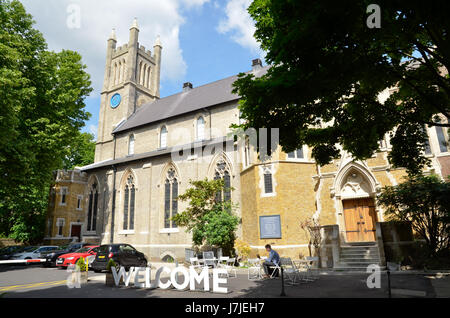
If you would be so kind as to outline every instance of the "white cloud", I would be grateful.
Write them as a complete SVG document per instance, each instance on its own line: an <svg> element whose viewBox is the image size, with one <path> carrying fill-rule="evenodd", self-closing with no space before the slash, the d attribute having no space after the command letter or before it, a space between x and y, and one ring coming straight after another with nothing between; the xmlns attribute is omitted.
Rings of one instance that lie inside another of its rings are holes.
<svg viewBox="0 0 450 318"><path fill-rule="evenodd" d="M185 22L181 13L182 9L189 9L201 6L210 0L104 0L100 1L84 0L21 0L28 12L32 14L36 22L36 26L44 35L51 50L71 49L80 52L91 76L94 90L91 96L99 94L103 81L106 51L106 44L112 28L116 29L118 47L128 42L129 30L134 18L137 17L140 31L139 42L147 48L152 50L156 36L160 35L163 48L161 80L175 80L184 76L187 68L180 45L179 36L180 26ZM67 12L72 4L78 5L80 9L80 28L69 28L67 22L71 17L71 12Z"/></svg>
<svg viewBox="0 0 450 318"><path fill-rule="evenodd" d="M250 16L247 10L252 0L229 0L225 8L226 18L220 21L217 29L219 33L224 34L229 33L232 40L233 40L240 45L263 57L264 53L260 48L258 43L253 36L255 29L255 23Z"/></svg>
<svg viewBox="0 0 450 318"><path fill-rule="evenodd" d="M95 125L92 124L90 125L89 126L88 132L94 135L94 140L97 140L97 135L98 127Z"/></svg>

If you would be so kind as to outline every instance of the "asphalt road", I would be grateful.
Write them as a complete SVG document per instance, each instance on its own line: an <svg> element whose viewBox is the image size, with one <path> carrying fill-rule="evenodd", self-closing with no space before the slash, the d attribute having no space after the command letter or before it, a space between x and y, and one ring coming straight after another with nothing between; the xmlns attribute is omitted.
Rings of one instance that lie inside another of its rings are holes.
<svg viewBox="0 0 450 318"><path fill-rule="evenodd" d="M15 291L21 291L45 289L52 286L66 285L66 280L69 274L65 269L55 268L46 268L38 264L33 264L29 265L0 265L0 293L7 293ZM89 271L89 277L97 277L102 275Z"/></svg>
<svg viewBox="0 0 450 318"><path fill-rule="evenodd" d="M55 268L44 268L39 265L26 265L9 266L1 265L0 270L0 295L5 298L33 298L37 297L60 298L98 297L113 298L139 298L143 297L172 298L186 297L191 298L239 298L244 297L269 298L280 297L281 285L280 279L249 281L245 270L240 271L237 278L229 278L227 284L229 292L225 294L215 294L210 292L166 290L156 289L152 290L127 287L114 288L105 286L104 281L104 274L98 274L89 271L90 282L78 288L68 288L66 281L69 275L68 271ZM350 298L384 298L388 297L387 284L387 276L384 272L381 277L381 288L368 288L366 283L367 274L358 274L343 274L321 275L317 281L300 284L296 286L286 286L287 297L299 297L318 298L327 297ZM407 294L394 294L393 297L427 297L437 297L429 278L422 275L391 275L391 287Z"/></svg>

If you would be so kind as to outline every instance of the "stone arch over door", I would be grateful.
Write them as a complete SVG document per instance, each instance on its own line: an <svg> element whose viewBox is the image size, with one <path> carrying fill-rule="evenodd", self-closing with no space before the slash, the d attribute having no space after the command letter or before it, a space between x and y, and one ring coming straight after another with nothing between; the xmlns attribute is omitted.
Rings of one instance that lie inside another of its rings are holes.
<svg viewBox="0 0 450 318"><path fill-rule="evenodd" d="M364 164L352 161L342 167L336 176L331 193L335 196L336 218L340 229L342 242L361 241L373 241L375 238L375 223L382 220L382 216L379 212L375 205L376 199L376 194L380 191L380 186L374 176Z"/></svg>

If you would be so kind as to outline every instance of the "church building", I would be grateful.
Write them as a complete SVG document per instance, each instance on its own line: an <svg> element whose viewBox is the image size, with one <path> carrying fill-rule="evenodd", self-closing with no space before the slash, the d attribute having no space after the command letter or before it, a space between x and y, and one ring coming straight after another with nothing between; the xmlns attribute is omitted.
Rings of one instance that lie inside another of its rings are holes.
<svg viewBox="0 0 450 318"><path fill-rule="evenodd" d="M279 148L262 162L250 143L237 141L231 135L231 125L240 123L238 104L240 97L232 93L232 85L237 75L196 87L190 83L184 83L179 93L161 98L159 90L163 48L159 38L155 42L151 51L139 43L139 29L135 19L130 29L129 42L118 47L114 31L107 41L106 62L94 163L76 170L55 172L55 183L51 190L46 241L55 243L77 239L95 243L128 243L145 253L149 260L185 259L185 250L192 247L191 235L171 221L172 216L183 211L187 204L175 199L189 187L189 180L222 178L233 190L221 194L223 199L228 199L238 205L237 214L242 220L236 235L251 246L253 256L257 253L264 254L264 245L269 243L283 256L295 258L309 255L309 237L299 224L308 218L315 218L321 226L332 226L336 229L340 244L344 246L353 242L377 244L376 223L385 221L382 209L376 205L376 196L383 186L401 183L406 170L392 168L387 159L390 148L389 136L380 141L380 149L366 161L356 161L343 150L341 158L325 166L318 166L311 156L311 149L305 146L291 153L285 153ZM441 127L426 128L429 135L429 147L426 154L433 164L425 172L445 176L450 174L450 153L446 139L448 135ZM269 69L256 58L246 71L261 77Z"/></svg>

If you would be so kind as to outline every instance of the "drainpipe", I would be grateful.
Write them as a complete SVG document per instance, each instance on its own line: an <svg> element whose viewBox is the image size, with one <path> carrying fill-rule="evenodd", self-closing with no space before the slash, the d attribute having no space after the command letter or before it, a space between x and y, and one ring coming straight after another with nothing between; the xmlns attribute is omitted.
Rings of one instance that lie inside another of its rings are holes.
<svg viewBox="0 0 450 318"><path fill-rule="evenodd" d="M116 172L117 170L115 166L113 165L112 164L113 174L113 183L112 198L112 202L111 221L111 228L110 239L110 243L113 243L114 241L114 229L115 211L116 191Z"/></svg>

